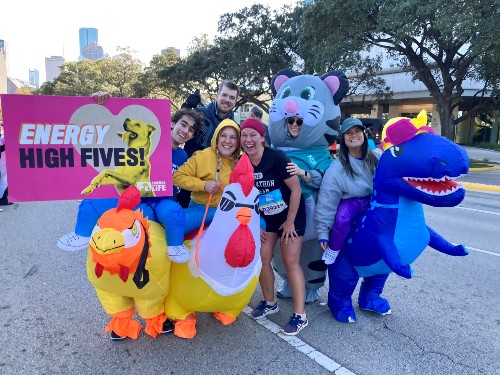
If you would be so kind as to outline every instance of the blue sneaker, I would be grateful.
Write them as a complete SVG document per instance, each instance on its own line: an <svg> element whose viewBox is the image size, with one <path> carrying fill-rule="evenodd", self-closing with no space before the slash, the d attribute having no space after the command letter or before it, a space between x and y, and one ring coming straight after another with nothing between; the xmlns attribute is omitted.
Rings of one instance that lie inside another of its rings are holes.
<svg viewBox="0 0 500 375"><path fill-rule="evenodd" d="M262 300L257 307L253 310L251 314L254 319L259 319L268 315L276 313L280 310L276 302L274 305L268 305L265 300Z"/></svg>
<svg viewBox="0 0 500 375"><path fill-rule="evenodd" d="M294 313L288 322L283 328L282 330L285 335L296 335L304 328L308 326L308 320L306 319L302 320L300 316Z"/></svg>

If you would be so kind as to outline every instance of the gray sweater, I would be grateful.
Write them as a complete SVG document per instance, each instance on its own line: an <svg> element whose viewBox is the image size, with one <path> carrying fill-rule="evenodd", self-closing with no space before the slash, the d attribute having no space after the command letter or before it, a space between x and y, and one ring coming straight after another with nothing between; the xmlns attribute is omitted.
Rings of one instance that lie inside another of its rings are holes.
<svg viewBox="0 0 500 375"><path fill-rule="evenodd" d="M340 160L336 159L327 170L321 183L315 214L315 221L318 239L328 241L331 229L333 225L339 203L342 199L358 197L363 197L371 195L373 186L373 175L363 161L349 156L350 163L355 173L355 179L352 178L344 169ZM378 153L375 154L380 157Z"/></svg>

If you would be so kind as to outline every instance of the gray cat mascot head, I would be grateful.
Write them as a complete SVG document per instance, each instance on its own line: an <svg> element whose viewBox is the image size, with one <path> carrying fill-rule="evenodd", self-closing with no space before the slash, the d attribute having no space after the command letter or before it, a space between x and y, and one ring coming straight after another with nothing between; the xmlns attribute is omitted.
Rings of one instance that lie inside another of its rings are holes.
<svg viewBox="0 0 500 375"><path fill-rule="evenodd" d="M337 136L340 128L340 111L339 104L348 92L349 82L345 75L342 71L333 71L326 73L321 77L313 75L302 75L290 69L282 69L274 76L271 83L271 88L274 98L269 113L269 132L274 147L291 147L296 148L327 147L333 143ZM298 137L293 138L289 135L286 121L287 117L297 116L303 119L303 127Z"/></svg>

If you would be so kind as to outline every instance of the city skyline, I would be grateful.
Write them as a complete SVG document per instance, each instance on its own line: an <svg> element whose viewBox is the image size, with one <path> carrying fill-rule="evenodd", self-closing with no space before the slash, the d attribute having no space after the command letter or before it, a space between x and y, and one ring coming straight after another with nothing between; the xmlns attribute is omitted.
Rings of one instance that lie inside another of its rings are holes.
<svg viewBox="0 0 500 375"><path fill-rule="evenodd" d="M211 40L216 33L219 17L226 12L234 12L257 3L268 5L273 9L278 9L285 5L292 6L296 4L296 0L235 0L222 6L207 2L201 2L194 8L186 9L185 4L176 2L165 7L163 2L152 1L145 7L132 8L128 7L116 7L109 3L95 0L88 0L80 7L68 9L68 3L61 0L47 0L43 2L29 0L25 2L10 2L0 7L4 16L0 25L0 39L7 41L8 76L29 82L29 70L37 69L40 73L40 84L46 81L45 72L45 58L52 56L62 56L67 61L77 62L80 55L79 28L95 28L99 30L99 45L103 47L105 54L112 56L116 54L117 47L130 48L141 62L148 65L154 54L161 54L161 50L173 46L181 51L181 56L185 56L186 50L193 38L207 34ZM28 12L37 15L36 22L20 23L18 15Z"/></svg>

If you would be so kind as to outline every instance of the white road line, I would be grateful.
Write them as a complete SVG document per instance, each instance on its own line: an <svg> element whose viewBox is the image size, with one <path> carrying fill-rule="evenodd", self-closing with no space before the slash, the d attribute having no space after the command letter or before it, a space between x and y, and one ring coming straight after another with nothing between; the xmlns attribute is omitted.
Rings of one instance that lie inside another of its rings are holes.
<svg viewBox="0 0 500 375"><path fill-rule="evenodd" d="M459 206L457 206L457 208L472 211L482 213L496 215L500 216L500 213L487 211L481 210L470 208Z"/></svg>
<svg viewBox="0 0 500 375"><path fill-rule="evenodd" d="M464 245L467 250L471 250L487 254L491 255L498 256L500 257L500 254L498 253L496 253L485 250L475 248L465 245Z"/></svg>
<svg viewBox="0 0 500 375"><path fill-rule="evenodd" d="M253 309L247 306L242 311L255 321L265 328L285 341L299 351L304 354L329 371L337 375L356 375L356 374L347 369L314 348L304 342L296 336L288 336L282 333L282 329L277 325L268 319L267 318L253 319L251 313Z"/></svg>

